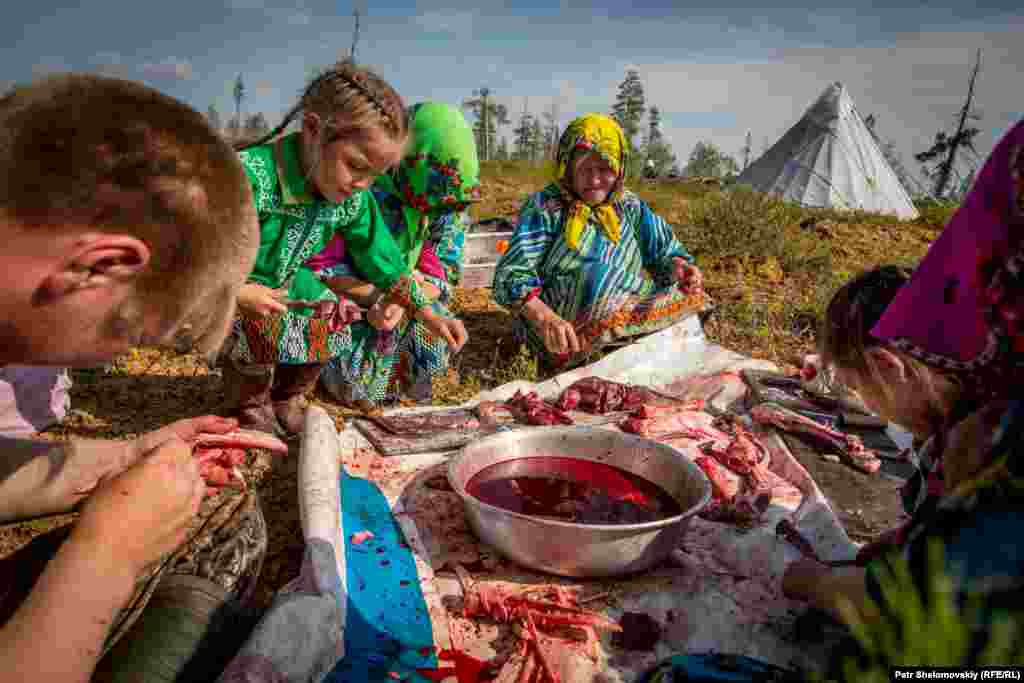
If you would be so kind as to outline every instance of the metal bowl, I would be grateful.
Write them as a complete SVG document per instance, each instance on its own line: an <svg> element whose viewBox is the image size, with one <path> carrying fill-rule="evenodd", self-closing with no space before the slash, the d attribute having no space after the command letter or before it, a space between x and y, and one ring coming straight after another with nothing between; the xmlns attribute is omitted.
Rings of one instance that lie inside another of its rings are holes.
<svg viewBox="0 0 1024 683"><path fill-rule="evenodd" d="M691 518L702 510L711 499L711 485L703 471L688 458L669 446L637 436L600 428L576 426L524 428L491 435L465 446L448 463L448 479L453 489L463 500L470 525L480 539L520 565L547 573L572 577L608 577L641 572L660 562L681 544ZM545 519L510 511L484 503L467 492L466 485L481 470L497 463L528 457L569 457L597 462L617 467L657 484L680 504L682 514L652 522L639 524L584 524Z"/></svg>

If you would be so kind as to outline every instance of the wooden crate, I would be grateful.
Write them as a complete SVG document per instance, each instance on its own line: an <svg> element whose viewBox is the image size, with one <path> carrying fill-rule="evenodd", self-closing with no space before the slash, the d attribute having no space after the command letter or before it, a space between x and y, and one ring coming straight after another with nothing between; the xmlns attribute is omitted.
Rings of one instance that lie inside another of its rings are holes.
<svg viewBox="0 0 1024 683"><path fill-rule="evenodd" d="M494 273L500 256L497 245L500 240L510 240L513 233L509 231L502 232L478 233L467 233L465 242L462 280L460 286L468 288L491 288Z"/></svg>

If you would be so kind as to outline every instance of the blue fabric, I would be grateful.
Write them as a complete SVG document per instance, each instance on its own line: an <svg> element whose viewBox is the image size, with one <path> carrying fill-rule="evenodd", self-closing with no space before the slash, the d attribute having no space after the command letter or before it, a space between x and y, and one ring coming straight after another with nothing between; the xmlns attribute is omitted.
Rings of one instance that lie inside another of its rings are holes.
<svg viewBox="0 0 1024 683"><path fill-rule="evenodd" d="M426 681L415 669L437 667L432 626L413 556L395 519L387 500L377 486L368 480L352 477L343 472L340 481L347 581L347 603L344 657L324 680L332 683L394 680L388 673L395 672L406 681ZM356 546L351 542L352 534L363 530L371 531L375 536Z"/></svg>

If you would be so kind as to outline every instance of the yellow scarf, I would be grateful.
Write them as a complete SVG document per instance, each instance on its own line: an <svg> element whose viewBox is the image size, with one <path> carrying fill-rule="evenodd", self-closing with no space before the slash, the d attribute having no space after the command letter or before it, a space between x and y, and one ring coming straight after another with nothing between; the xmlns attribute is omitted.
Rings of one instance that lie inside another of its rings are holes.
<svg viewBox="0 0 1024 683"><path fill-rule="evenodd" d="M569 206L564 224L565 237L569 246L578 250L582 233L593 214L609 240L617 244L621 237L621 224L613 204L622 197L628 147L623 131L614 119L600 114L588 114L572 121L561 136L557 158L556 179ZM577 198L572 187L572 170L570 166L575 150L591 151L600 155L619 176L608 197L599 205L591 206Z"/></svg>

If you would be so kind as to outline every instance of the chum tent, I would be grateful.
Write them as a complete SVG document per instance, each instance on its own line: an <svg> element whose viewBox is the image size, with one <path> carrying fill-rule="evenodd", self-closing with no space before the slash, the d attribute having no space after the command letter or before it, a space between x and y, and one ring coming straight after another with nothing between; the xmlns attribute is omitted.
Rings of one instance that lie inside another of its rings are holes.
<svg viewBox="0 0 1024 683"><path fill-rule="evenodd" d="M910 197L886 159L858 112L848 92L841 83L837 82L829 86L796 124L791 127L772 147L740 174L736 181L738 185L748 185L757 191L771 194L807 207L820 207L860 210L894 215L902 219L916 219L918 213Z"/></svg>

